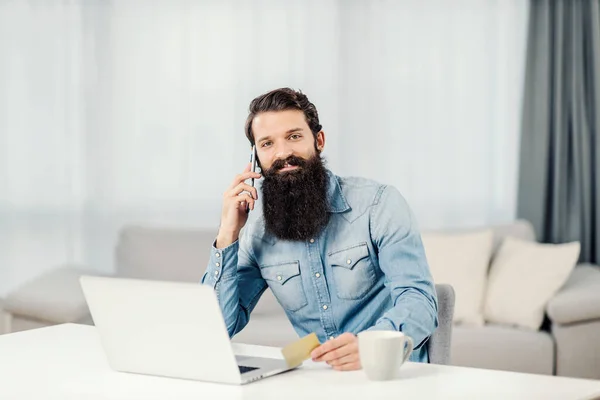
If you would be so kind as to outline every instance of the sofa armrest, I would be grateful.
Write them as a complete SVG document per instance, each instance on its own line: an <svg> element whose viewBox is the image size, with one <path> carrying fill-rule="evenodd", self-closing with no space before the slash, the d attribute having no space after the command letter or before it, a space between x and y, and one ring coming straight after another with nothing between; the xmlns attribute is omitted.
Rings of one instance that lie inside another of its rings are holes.
<svg viewBox="0 0 600 400"><path fill-rule="evenodd" d="M13 316L19 316L54 323L65 323L78 321L86 317L89 313L88 307L80 286L79 277L84 274L93 274L78 266L62 266L41 275L26 283L8 295L4 302L4 311Z"/></svg>
<svg viewBox="0 0 600 400"><path fill-rule="evenodd" d="M549 302L546 309L548 316L553 323L563 325L592 320L600 319L600 267L589 264L583 264L576 267L573 271L567 282Z"/></svg>

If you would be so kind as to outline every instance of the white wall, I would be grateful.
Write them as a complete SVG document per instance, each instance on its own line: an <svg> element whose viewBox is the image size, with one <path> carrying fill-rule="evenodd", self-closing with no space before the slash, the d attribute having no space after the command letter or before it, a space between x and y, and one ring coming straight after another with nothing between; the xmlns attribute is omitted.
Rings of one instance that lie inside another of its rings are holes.
<svg viewBox="0 0 600 400"><path fill-rule="evenodd" d="M340 175L362 175L395 185L406 195L424 228L482 225L512 220L515 212L516 172L528 1L321 1L121 1L117 2L48 0L43 2L13 1L0 3L0 296L25 281L62 262L80 262L102 271L111 271L116 230L126 222L217 227L222 190L247 161L248 145L242 131L249 100L274 87L289 86L303 90L318 108L327 137L326 155L330 168Z"/></svg>

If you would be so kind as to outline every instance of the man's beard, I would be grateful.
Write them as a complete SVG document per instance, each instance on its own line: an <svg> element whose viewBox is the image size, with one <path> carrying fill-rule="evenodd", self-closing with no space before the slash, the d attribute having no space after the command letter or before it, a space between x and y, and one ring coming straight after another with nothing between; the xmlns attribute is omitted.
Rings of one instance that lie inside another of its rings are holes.
<svg viewBox="0 0 600 400"><path fill-rule="evenodd" d="M318 154L307 160L292 155L284 160L276 160L270 168L263 172L264 179L262 184L263 212L266 230L283 240L302 241L317 236L327 224L329 219L327 194L328 186L328 177L322 157ZM278 172L287 164L293 166L298 166L298 168L290 171Z"/></svg>

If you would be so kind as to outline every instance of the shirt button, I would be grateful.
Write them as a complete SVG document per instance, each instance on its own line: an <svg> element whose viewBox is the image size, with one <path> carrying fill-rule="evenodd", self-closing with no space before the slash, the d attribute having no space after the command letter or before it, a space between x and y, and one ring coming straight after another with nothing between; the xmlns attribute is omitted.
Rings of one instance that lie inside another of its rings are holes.
<svg viewBox="0 0 600 400"><path fill-rule="evenodd" d="M332 340L334 339L334 336L330 336L329 339Z"/></svg>
<svg viewBox="0 0 600 400"><path fill-rule="evenodd" d="M320 273L317 272L315 275L318 279L321 275L320 274Z"/></svg>
<svg viewBox="0 0 600 400"><path fill-rule="evenodd" d="M219 271L215 271L214 274L216 276L220 275L219 274Z"/></svg>
<svg viewBox="0 0 600 400"><path fill-rule="evenodd" d="M216 267L220 267L220 263L217 262L215 263Z"/></svg>
<svg viewBox="0 0 600 400"><path fill-rule="evenodd" d="M328 306L326 305L324 305L322 306L323 310L327 310L328 308Z"/></svg>
<svg viewBox="0 0 600 400"><path fill-rule="evenodd" d="M281 281L282 280L282 276L280 275L278 275L277 278L278 281Z"/></svg>
<svg viewBox="0 0 600 400"><path fill-rule="evenodd" d="M346 263L347 261L347 264L351 264L352 260L351 259L347 259Z"/></svg>
<svg viewBox="0 0 600 400"><path fill-rule="evenodd" d="M219 258L220 257L220 253L216 253L215 256L215 257Z"/></svg>
<svg viewBox="0 0 600 400"><path fill-rule="evenodd" d="M314 243L315 241L312 237L310 240L310 243Z"/></svg>

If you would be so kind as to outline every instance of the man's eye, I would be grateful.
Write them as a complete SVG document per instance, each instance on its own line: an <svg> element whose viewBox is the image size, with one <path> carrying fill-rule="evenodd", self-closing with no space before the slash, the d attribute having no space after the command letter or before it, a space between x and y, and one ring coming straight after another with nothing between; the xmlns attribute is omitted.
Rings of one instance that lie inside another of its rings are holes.
<svg viewBox="0 0 600 400"><path fill-rule="evenodd" d="M269 141L265 142L263 142L261 146L262 147L266 147L271 145L271 142Z"/></svg>
<svg viewBox="0 0 600 400"><path fill-rule="evenodd" d="M301 137L302 136L298 134L294 134L290 136L290 138L295 139L297 139Z"/></svg>

